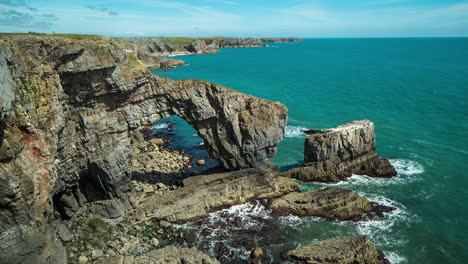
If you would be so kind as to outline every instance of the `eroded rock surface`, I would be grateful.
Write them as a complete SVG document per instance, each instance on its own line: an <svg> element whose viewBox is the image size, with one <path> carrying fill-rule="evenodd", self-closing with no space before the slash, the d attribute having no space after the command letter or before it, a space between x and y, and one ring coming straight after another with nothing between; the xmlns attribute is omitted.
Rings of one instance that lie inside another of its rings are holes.
<svg viewBox="0 0 468 264"><path fill-rule="evenodd" d="M245 203L254 199L276 198L291 192L299 190L299 185L291 179L283 177L279 177L277 173L264 169L255 168L230 172L205 175L200 175L187 178L184 182L184 187L173 191L162 196L153 196L149 198L138 207L135 214L135 218L141 220L154 218L162 220L174 221L178 222L202 218L208 215L208 213L220 208L227 207L232 205Z"/></svg>
<svg viewBox="0 0 468 264"><path fill-rule="evenodd" d="M219 160L226 169L253 168L276 153L276 146L282 139L288 111L284 105L250 96L215 84L197 80L176 81L152 75L133 53L123 49L121 41L102 37L84 37L80 40L48 36L1 36L0 41L0 85L2 93L0 100L0 225L0 262L11 263L42 263L46 258L52 263L61 263L58 239L50 229L49 220L59 217L68 217L85 203L119 197L131 188L131 132L142 126L172 115L180 116L197 129L211 155ZM65 208L72 210L65 213Z"/></svg>
<svg viewBox="0 0 468 264"><path fill-rule="evenodd" d="M358 220L365 214L369 213L373 210L373 206L368 199L359 195L353 191L336 187L327 188L305 192L293 192L279 198L273 199L271 203L271 208L275 214L280 215L289 215L289 214L301 216L315 216L329 219L352 220Z"/></svg>
<svg viewBox="0 0 468 264"><path fill-rule="evenodd" d="M384 258L383 253L379 252L371 241L365 237L339 237L317 242L309 245L304 246L285 252L284 257L297 263L324 264L333 264L337 263L344 264L353 264L357 263L374 264L383 264L390 263Z"/></svg>
<svg viewBox="0 0 468 264"><path fill-rule="evenodd" d="M217 260L208 256L194 248L178 248L174 246L168 246L163 248L155 250L150 251L138 256L124 256L104 257L92 263L97 264L107 264L111 263L126 264L195 264L220 264Z"/></svg>
<svg viewBox="0 0 468 264"><path fill-rule="evenodd" d="M337 182L351 176L352 174L365 175L376 177L391 177L397 174L395 169L386 158L379 157L376 151L376 144L374 130L374 124L368 120L361 120L352 122L333 129L315 131L305 139L304 160L304 166L287 171L284 175L305 181L332 182Z"/></svg>

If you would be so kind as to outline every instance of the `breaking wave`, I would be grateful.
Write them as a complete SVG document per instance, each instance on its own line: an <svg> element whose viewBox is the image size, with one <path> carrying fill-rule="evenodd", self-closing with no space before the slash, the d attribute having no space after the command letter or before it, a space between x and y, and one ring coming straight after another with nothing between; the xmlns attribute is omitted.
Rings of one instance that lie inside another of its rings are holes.
<svg viewBox="0 0 468 264"><path fill-rule="evenodd" d="M420 174L424 172L424 170L423 166L419 163L415 161L402 159L390 159L390 163L394 166L398 173L399 174L405 175L409 175Z"/></svg>
<svg viewBox="0 0 468 264"><path fill-rule="evenodd" d="M301 126L286 126L285 131L285 137L292 138L300 137L304 137L307 135L303 132L309 129Z"/></svg>

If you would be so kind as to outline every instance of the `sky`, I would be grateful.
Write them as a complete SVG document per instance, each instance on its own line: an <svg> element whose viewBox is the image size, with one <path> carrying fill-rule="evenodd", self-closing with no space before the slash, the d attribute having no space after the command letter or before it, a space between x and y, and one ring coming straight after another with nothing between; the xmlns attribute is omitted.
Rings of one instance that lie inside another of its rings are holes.
<svg viewBox="0 0 468 264"><path fill-rule="evenodd" d="M206 37L210 36L253 37L303 37L307 38L362 37L468 37L468 1L452 0L173 0L60 0L0 0L0 32L30 32L99 34L113 37L134 36L148 37L153 36L169 36Z"/></svg>

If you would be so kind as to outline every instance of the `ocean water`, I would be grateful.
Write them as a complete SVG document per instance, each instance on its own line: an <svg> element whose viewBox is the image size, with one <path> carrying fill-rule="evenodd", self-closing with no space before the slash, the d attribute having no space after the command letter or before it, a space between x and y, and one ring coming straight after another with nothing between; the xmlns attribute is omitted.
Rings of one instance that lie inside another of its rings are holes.
<svg viewBox="0 0 468 264"><path fill-rule="evenodd" d="M393 263L466 263L468 256L468 197L467 193L468 179L468 38L399 38L393 39L307 39L302 43L272 44L267 48L224 49L218 54L183 56L188 66L170 69L152 69L154 74L175 79L195 78L214 82L249 94L284 103L290 111L285 140L280 143L277 156L271 160L285 169L302 163L304 135L300 131L305 128L331 128L354 120L369 119L375 123L378 152L391 160L400 175L391 179L376 179L363 176L353 176L349 181L333 184L356 191L374 201L397 207L386 219L353 223L324 221L316 218L287 217L279 219L270 219L261 205L245 204L228 209L223 215L240 216L247 223L232 230L225 228L199 244L199 248L214 249L217 243L228 244L233 251L238 250L239 259L248 254L231 243L235 236L250 236L268 252L270 260L279 260L280 251L335 236L368 235ZM300 183L304 190L322 188L331 184ZM273 231L252 233L248 229L263 230L267 221L274 225ZM213 213L210 221L221 221L219 213ZM194 135L187 124L187 134Z"/></svg>

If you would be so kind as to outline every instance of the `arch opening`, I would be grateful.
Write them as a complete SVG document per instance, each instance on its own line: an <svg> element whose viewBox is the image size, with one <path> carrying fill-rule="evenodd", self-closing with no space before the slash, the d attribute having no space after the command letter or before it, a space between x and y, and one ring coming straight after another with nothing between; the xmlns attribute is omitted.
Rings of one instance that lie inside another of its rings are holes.
<svg viewBox="0 0 468 264"><path fill-rule="evenodd" d="M196 130L183 119L176 115L175 115L155 121L152 126L139 129L133 138L132 145L133 157L130 164L131 166L133 180L154 184L159 183L181 185L181 181L187 177L200 174L208 170L218 167L220 164L218 160L211 158L204 141Z"/></svg>

